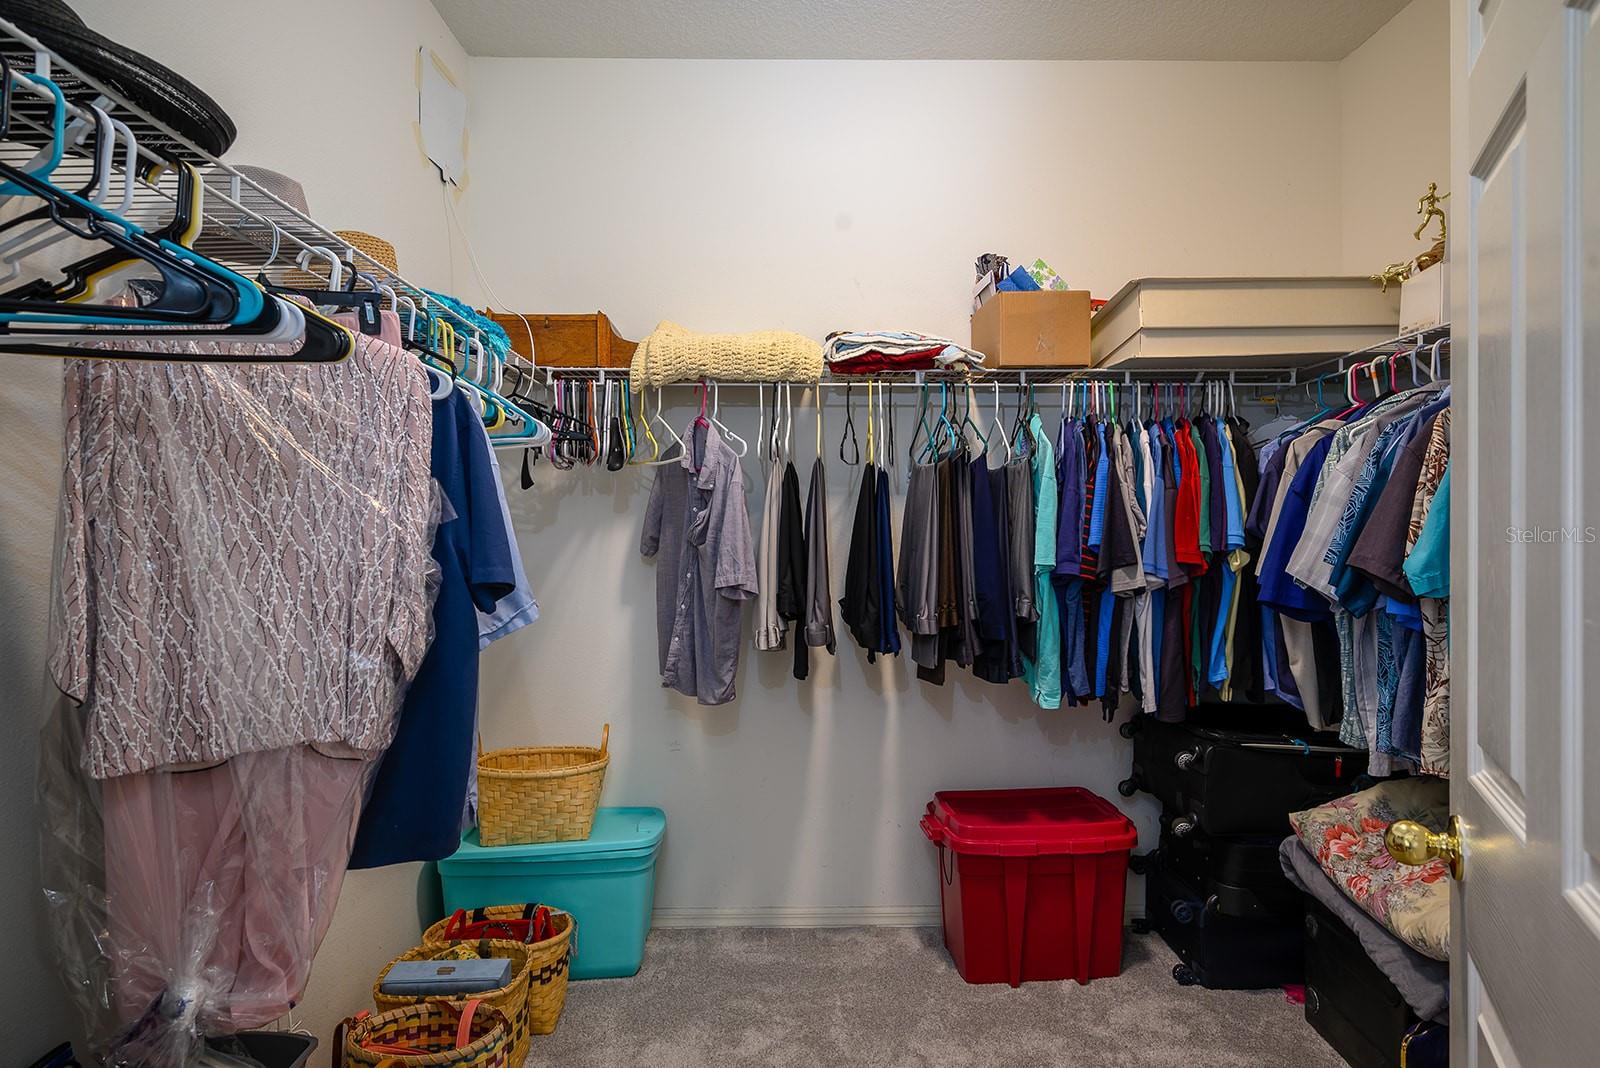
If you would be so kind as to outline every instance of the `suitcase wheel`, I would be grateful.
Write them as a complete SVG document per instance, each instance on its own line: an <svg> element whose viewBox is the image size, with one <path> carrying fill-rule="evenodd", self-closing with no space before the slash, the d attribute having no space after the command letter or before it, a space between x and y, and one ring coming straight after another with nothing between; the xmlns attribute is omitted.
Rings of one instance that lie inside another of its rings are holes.
<svg viewBox="0 0 1600 1068"><path fill-rule="evenodd" d="M1132 739L1138 732L1140 728L1136 719L1129 719L1121 724L1118 729L1120 736L1126 739Z"/></svg>
<svg viewBox="0 0 1600 1068"><path fill-rule="evenodd" d="M1118 782L1117 789L1120 795L1126 798L1131 797L1139 790L1139 783L1137 779L1132 776Z"/></svg>
<svg viewBox="0 0 1600 1068"><path fill-rule="evenodd" d="M1129 870L1133 873L1139 875L1145 874L1149 868L1149 862L1154 854L1130 854L1128 864Z"/></svg>
<svg viewBox="0 0 1600 1068"><path fill-rule="evenodd" d="M1174 763L1177 769L1181 771L1187 771L1195 763L1199 756L1198 752L1194 750L1185 750L1174 755Z"/></svg>
<svg viewBox="0 0 1600 1068"><path fill-rule="evenodd" d="M1185 837L1195 830L1196 822L1193 817L1188 815L1175 818L1169 828L1170 833L1176 837Z"/></svg>
<svg viewBox="0 0 1600 1068"><path fill-rule="evenodd" d="M1198 985L1199 979L1195 974L1186 964L1175 964L1172 970L1173 979L1181 986L1189 986Z"/></svg>
<svg viewBox="0 0 1600 1068"><path fill-rule="evenodd" d="M1187 901L1179 900L1171 902L1169 909L1174 920L1181 924L1187 925L1194 919L1195 911L1193 904Z"/></svg>

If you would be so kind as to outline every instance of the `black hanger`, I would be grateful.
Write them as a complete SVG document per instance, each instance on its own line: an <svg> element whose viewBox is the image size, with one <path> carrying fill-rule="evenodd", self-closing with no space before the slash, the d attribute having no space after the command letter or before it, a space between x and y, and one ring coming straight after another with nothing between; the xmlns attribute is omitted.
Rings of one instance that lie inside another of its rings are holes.
<svg viewBox="0 0 1600 1068"><path fill-rule="evenodd" d="M164 297L160 305L131 308L127 306L59 302L52 289L22 297L7 294L0 297L0 312L40 312L40 301L51 301L51 313L89 321L106 318L142 320L157 323L230 324L238 309L238 291L232 282L207 273L198 263L179 260L139 231L126 231L106 223L52 185L0 161L0 175L44 201L51 220L79 238L103 241L123 251L113 259L116 265L136 258L156 268L162 279ZM86 290L87 276L75 282Z"/></svg>
<svg viewBox="0 0 1600 1068"><path fill-rule="evenodd" d="M375 290L356 290L357 272L353 263L340 260L341 268L348 272L350 283L345 289L323 289L282 286L271 283L263 271L256 280L267 292L282 296L299 296L318 306L354 309L357 313L357 324L362 333L375 336L381 333L381 310L382 296ZM435 353L429 353L442 363L449 363Z"/></svg>
<svg viewBox="0 0 1600 1068"><path fill-rule="evenodd" d="M846 417L839 447L840 460L848 466L858 466L861 461L861 454L858 435L853 420L853 410L852 395L853 383L846 383ZM846 440L852 445L854 459L846 459L845 450Z"/></svg>
<svg viewBox="0 0 1600 1068"><path fill-rule="evenodd" d="M124 251L106 250L60 268L63 281L55 284L44 278L32 281L3 294L5 298L66 301L87 292L91 281L95 276L128 263L131 258L148 259L142 255L131 257ZM194 220L193 207L199 182L196 170L190 164L175 163L178 184L173 218L164 228L146 233L152 242L168 241L182 245ZM198 287L167 289L174 282L168 271L162 271L164 285L161 298L154 308L176 308L191 307L199 300ZM139 175L141 179L156 172L163 165L141 160Z"/></svg>

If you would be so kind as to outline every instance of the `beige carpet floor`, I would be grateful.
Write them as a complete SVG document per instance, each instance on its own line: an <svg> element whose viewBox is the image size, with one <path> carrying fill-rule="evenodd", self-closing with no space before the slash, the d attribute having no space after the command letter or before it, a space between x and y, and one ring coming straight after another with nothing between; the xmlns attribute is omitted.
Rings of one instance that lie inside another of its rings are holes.
<svg viewBox="0 0 1600 1068"><path fill-rule="evenodd" d="M1176 958L1156 936L1127 935L1122 975L1080 986L1073 982L970 987L956 974L936 929L857 928L824 930L747 929L665 930L652 932L642 973L632 979L573 982L558 1032L534 1039L528 1064L574 1068L716 1068L747 1065L798 1068L1040 1068L1047 1066L1125 1068L1340 1068L1344 1063L1304 1021L1303 1010L1278 991L1228 992L1179 987L1169 975Z"/></svg>

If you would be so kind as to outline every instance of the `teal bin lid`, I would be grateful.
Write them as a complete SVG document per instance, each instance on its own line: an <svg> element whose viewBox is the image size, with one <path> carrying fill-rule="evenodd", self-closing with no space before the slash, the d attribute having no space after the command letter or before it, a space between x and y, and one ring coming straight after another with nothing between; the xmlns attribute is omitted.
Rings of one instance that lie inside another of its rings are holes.
<svg viewBox="0 0 1600 1068"><path fill-rule="evenodd" d="M666 827L665 813L660 809L652 807L602 808L597 810L590 837L584 840L488 847L479 845L477 828L473 827L463 835L460 847L453 855L437 862L442 873L459 873L473 864L490 862L567 860L571 861L623 859L648 855L657 849Z"/></svg>

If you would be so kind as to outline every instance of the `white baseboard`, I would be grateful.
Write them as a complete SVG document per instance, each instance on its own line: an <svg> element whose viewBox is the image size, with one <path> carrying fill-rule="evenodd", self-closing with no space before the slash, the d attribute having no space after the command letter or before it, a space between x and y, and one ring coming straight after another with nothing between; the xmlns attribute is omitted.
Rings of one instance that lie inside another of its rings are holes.
<svg viewBox="0 0 1600 1068"><path fill-rule="evenodd" d="M659 928L760 927L773 928L823 928L869 926L896 927L938 926L941 922L940 906L932 906L754 907L716 907L672 906L655 908L652 918L653 926ZM1130 896L1125 905L1125 921L1144 916L1143 902Z"/></svg>
<svg viewBox="0 0 1600 1068"><path fill-rule="evenodd" d="M903 927L934 926L941 922L940 907L935 906L855 906L833 907L783 906L775 907L658 907L653 912L653 925L659 928L695 928L728 927L815 928L867 926Z"/></svg>

